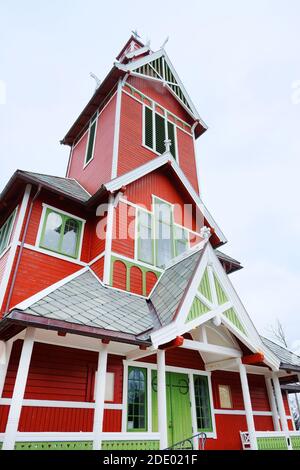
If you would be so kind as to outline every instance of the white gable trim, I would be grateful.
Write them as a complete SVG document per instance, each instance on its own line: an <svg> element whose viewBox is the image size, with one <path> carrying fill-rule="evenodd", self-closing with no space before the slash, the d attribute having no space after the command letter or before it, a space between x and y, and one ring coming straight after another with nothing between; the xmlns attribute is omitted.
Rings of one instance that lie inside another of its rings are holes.
<svg viewBox="0 0 300 470"><path fill-rule="evenodd" d="M104 185L108 192L113 192L118 190L123 186L130 184L135 181L152 172L169 162L177 175L201 212L208 222L214 229L219 239L224 243L226 243L227 239L206 207L201 199L194 189L185 175L171 154L168 152L129 172L112 180Z"/></svg>
<svg viewBox="0 0 300 470"><path fill-rule="evenodd" d="M279 366L279 359L266 348L236 292L209 242L207 244L191 281L188 292L186 294L175 319L168 325L152 333L151 339L155 347L169 341L178 335L181 335L196 328L214 318L219 318L225 327L232 333L252 351L256 352L260 351L264 353L265 357L265 362L273 369L278 370ZM208 267L209 276L212 277L214 272L215 273L222 288L228 297L229 301L219 306L213 298L213 309L192 321L185 323L188 314L196 296L202 300L198 293L198 288L205 271L206 267ZM242 333L223 313L232 306L245 329L247 336Z"/></svg>

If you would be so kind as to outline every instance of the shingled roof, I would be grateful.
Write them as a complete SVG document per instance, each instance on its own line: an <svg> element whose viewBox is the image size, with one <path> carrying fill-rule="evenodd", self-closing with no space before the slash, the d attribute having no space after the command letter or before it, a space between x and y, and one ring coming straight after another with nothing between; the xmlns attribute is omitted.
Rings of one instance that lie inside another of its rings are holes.
<svg viewBox="0 0 300 470"><path fill-rule="evenodd" d="M75 179L49 175L42 174L31 172L19 170L19 174L20 173L32 179L38 183L48 186L61 192L67 195L77 199L82 202L85 202L89 200L91 196Z"/></svg>
<svg viewBox="0 0 300 470"><path fill-rule="evenodd" d="M143 333L148 330L153 328L153 321L146 301L144 298L122 291L105 287L90 271L86 271L55 290L30 306L24 310L25 314L33 315L82 325L138 335Z"/></svg>
<svg viewBox="0 0 300 470"><path fill-rule="evenodd" d="M156 286L150 298L162 326L164 326L171 322L179 304L183 297L184 293L187 288L195 268L203 253L203 249L197 251L191 255L183 258L181 261L177 262L166 269Z"/></svg>
<svg viewBox="0 0 300 470"><path fill-rule="evenodd" d="M268 339L264 337L261 337L261 338L263 342L278 358L281 361L280 368L293 370L294 365L295 369L300 371L300 356L299 356L285 348Z"/></svg>

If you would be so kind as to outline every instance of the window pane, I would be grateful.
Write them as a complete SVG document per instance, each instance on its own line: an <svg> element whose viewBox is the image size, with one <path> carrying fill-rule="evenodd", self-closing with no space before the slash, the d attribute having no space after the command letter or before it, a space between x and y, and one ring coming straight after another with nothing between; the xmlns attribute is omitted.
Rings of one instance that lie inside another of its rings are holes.
<svg viewBox="0 0 300 470"><path fill-rule="evenodd" d="M232 408L233 406L232 407L231 391L229 386L227 385L219 385L218 388L219 388L220 406L222 408Z"/></svg>
<svg viewBox="0 0 300 470"><path fill-rule="evenodd" d="M66 221L64 229L64 233L62 243L62 252L70 256L76 256L77 249L77 245L79 233L79 224L76 220L68 218Z"/></svg>
<svg viewBox="0 0 300 470"><path fill-rule="evenodd" d="M210 402L208 385L208 381L207 377L203 376L194 376L194 385L196 406L197 422L198 430L203 430L210 431L212 430L211 417Z"/></svg>
<svg viewBox="0 0 300 470"><path fill-rule="evenodd" d="M88 145L87 150L86 159L85 163L88 163L93 157L94 144L96 127L96 121L94 121L92 125L91 124L89 132Z"/></svg>
<svg viewBox="0 0 300 470"><path fill-rule="evenodd" d="M62 217L58 214L54 212L50 212L48 215L42 244L44 248L45 247L58 252L60 241L60 237L62 226Z"/></svg>
<svg viewBox="0 0 300 470"><path fill-rule="evenodd" d="M156 137L156 151L161 154L165 152L165 147L164 143L165 137L165 119L160 115L156 113L155 114L155 127L156 127L155 131Z"/></svg>
<svg viewBox="0 0 300 470"><path fill-rule="evenodd" d="M173 243L171 231L171 226L158 221L157 226L157 265L162 266L169 262L173 256Z"/></svg>
<svg viewBox="0 0 300 470"><path fill-rule="evenodd" d="M175 235L176 253L177 256L184 252L188 249L188 231L183 228L179 227L175 227L175 232L174 230Z"/></svg>
<svg viewBox="0 0 300 470"><path fill-rule="evenodd" d="M176 159L176 154L175 137L175 129L174 124L168 121L168 139L172 140L171 141L171 144L170 151L173 157Z"/></svg>
<svg viewBox="0 0 300 470"><path fill-rule="evenodd" d="M144 131L145 139L145 145L151 148L153 148L153 121L152 119L153 111L147 107L145 107L145 124L144 122L145 127Z"/></svg>
<svg viewBox="0 0 300 470"><path fill-rule="evenodd" d="M147 404L146 395L147 384L146 377L146 370L139 368L130 368L128 376L128 413L127 424L128 430L134 429L135 430L146 430L146 402Z"/></svg>
<svg viewBox="0 0 300 470"><path fill-rule="evenodd" d="M138 217L139 237L138 242L139 246L138 253L138 259L145 262L152 264L153 262L153 248L152 225L152 218L151 214L140 210L138 213Z"/></svg>

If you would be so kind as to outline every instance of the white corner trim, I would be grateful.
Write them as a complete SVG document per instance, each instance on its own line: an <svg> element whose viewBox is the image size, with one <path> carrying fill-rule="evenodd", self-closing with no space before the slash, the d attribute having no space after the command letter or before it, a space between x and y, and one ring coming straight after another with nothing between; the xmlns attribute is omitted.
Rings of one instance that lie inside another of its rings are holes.
<svg viewBox="0 0 300 470"><path fill-rule="evenodd" d="M117 94L115 114L115 123L113 143L113 151L112 164L111 179L115 179L117 175L118 159L119 146L120 130L121 108L122 96L122 79L120 78L118 82L117 90Z"/></svg>
<svg viewBox="0 0 300 470"><path fill-rule="evenodd" d="M16 305L9 310L12 310L17 309L21 310L25 310L31 306L33 304L37 302L46 296L50 294L67 283L71 281L80 275L88 271L88 267L86 266L83 268L78 270L74 273L62 279L48 287L37 293L25 300Z"/></svg>
<svg viewBox="0 0 300 470"><path fill-rule="evenodd" d="M110 282L111 260L112 243L113 233L114 211L114 196L111 194L109 197L107 213L106 233L105 246L104 264L103 279L103 283L108 285Z"/></svg>
<svg viewBox="0 0 300 470"><path fill-rule="evenodd" d="M9 254L0 286L0 307L2 307L3 302L7 288L9 280L15 257L25 217L28 205L31 190L32 186L27 183L24 193L22 201L19 212L17 216L17 223L15 218L16 225L14 229L14 233L13 237L11 241Z"/></svg>

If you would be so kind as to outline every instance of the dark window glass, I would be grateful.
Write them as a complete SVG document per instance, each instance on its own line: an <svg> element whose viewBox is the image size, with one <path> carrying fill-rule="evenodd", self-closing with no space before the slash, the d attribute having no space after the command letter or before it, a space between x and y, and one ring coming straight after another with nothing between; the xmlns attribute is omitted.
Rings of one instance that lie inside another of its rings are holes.
<svg viewBox="0 0 300 470"><path fill-rule="evenodd" d="M212 421L211 416L210 401L208 383L208 378L205 376L194 376L194 385L196 406L197 426L199 431L212 431Z"/></svg>
<svg viewBox="0 0 300 470"><path fill-rule="evenodd" d="M147 370L142 368L136 368L130 367L128 375L128 405L127 428L129 431L132 430L145 431L147 426L147 416L146 412L147 406L147 399L146 395L147 385Z"/></svg>

